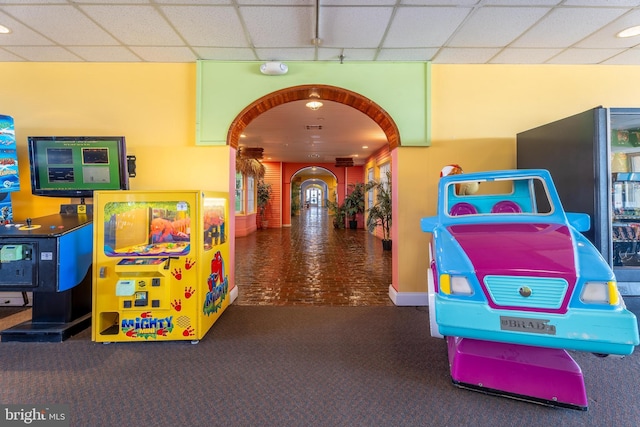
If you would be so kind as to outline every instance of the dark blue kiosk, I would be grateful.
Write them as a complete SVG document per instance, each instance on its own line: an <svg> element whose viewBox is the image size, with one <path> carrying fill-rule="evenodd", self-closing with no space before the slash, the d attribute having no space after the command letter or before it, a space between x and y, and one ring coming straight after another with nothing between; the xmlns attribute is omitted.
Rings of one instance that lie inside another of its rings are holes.
<svg viewBox="0 0 640 427"><path fill-rule="evenodd" d="M46 136L28 138L32 194L42 196L80 199L80 204L61 204L60 213L36 218L29 218L0 225L0 292L33 292L31 320L0 331L1 341L60 342L91 325L92 308L93 218L92 204L84 204L85 198L92 198L94 190L127 190L129 173L124 137L94 136Z"/></svg>
<svg viewBox="0 0 640 427"><path fill-rule="evenodd" d="M91 216L74 214L55 214L14 223L0 227L0 291L33 292L32 319L9 328L0 332L2 342L15 341L60 342L88 327L91 321L91 292L93 233Z"/></svg>

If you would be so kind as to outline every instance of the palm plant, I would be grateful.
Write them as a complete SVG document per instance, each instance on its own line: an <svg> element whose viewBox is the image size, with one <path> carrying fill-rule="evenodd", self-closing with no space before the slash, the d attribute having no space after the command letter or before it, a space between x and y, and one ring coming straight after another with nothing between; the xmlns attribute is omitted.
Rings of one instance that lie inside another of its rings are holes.
<svg viewBox="0 0 640 427"><path fill-rule="evenodd" d="M332 215L334 216L333 221L334 228L339 229L345 228L346 210L344 204L340 204L336 201L327 200L327 207Z"/></svg>
<svg viewBox="0 0 640 427"><path fill-rule="evenodd" d="M265 216L266 209L269 203L272 193L272 187L270 183L266 183L262 179L257 182L257 205L260 218L263 223L266 221Z"/></svg>
<svg viewBox="0 0 640 427"><path fill-rule="evenodd" d="M390 170L386 172L387 182L371 181L366 186L366 191L375 190L375 200L373 204L367 211L366 226L369 232L374 232L378 226L382 226L383 236L383 247L388 250L391 245L390 231L392 220L391 176Z"/></svg>
<svg viewBox="0 0 640 427"><path fill-rule="evenodd" d="M346 214L349 218L350 222L350 228L354 229L357 228L357 215L365 212L365 204L364 200L365 192L365 183L355 183L349 185L350 190L349 194L345 197L344 204L346 210Z"/></svg>

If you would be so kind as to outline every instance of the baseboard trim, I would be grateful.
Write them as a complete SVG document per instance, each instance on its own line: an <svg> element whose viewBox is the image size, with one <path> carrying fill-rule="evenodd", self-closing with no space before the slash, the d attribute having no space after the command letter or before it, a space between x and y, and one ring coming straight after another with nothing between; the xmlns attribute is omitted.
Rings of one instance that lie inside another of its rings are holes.
<svg viewBox="0 0 640 427"><path fill-rule="evenodd" d="M398 292L390 284L389 289L389 296L393 303L397 306L428 306L428 292Z"/></svg>
<svg viewBox="0 0 640 427"><path fill-rule="evenodd" d="M238 295L238 286L236 285L230 290L229 294L230 300L229 304L231 304L237 299Z"/></svg>

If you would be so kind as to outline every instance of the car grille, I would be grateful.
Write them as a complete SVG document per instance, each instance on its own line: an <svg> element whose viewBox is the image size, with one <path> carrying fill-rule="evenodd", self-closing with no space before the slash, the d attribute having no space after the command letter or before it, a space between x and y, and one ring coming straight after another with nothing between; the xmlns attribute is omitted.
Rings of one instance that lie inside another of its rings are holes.
<svg viewBox="0 0 640 427"><path fill-rule="evenodd" d="M568 284L566 280L558 278L550 278L507 276L485 276L484 281L485 285L494 303L501 306L513 306L535 308L555 309L560 308L568 288ZM522 296L527 294L527 290L530 290L530 296Z"/></svg>

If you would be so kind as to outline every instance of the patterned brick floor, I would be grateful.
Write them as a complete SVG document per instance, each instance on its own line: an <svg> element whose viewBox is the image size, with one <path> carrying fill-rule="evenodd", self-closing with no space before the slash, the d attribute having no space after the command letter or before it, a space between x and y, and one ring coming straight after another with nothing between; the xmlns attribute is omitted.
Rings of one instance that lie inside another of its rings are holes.
<svg viewBox="0 0 640 427"><path fill-rule="evenodd" d="M235 281L240 292L235 304L242 305L322 305L345 306L393 306L388 294L388 289L391 282L391 252L382 250L381 241L364 230L335 229L326 209L312 207L301 211L300 215L293 218L291 227L260 230L248 236L236 238L236 250Z"/></svg>

